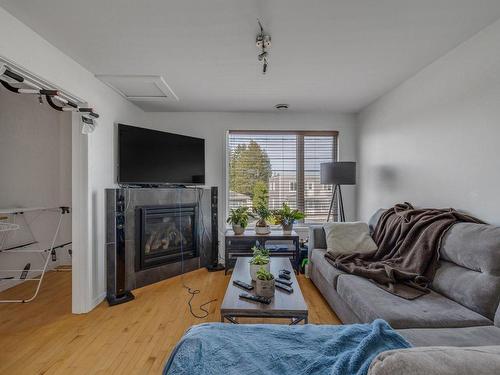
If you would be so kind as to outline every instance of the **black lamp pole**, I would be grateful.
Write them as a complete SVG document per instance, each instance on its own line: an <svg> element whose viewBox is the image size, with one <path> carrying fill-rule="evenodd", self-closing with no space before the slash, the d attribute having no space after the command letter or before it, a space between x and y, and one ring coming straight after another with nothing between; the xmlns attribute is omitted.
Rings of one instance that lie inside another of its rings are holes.
<svg viewBox="0 0 500 375"><path fill-rule="evenodd" d="M338 200L338 210L337 221L345 222L345 214L341 189L341 185L356 185L356 162L330 162L328 163L321 163L320 167L321 169L321 184L333 184L333 192L328 214L327 223L330 219L334 204L337 198Z"/></svg>

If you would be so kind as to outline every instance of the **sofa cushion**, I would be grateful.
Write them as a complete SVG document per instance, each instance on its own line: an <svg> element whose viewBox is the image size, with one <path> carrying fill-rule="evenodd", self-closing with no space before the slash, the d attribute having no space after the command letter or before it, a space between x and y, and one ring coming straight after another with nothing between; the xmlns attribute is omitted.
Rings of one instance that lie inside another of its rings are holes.
<svg viewBox="0 0 500 375"><path fill-rule="evenodd" d="M495 314L500 298L500 278L487 273L479 272L459 266L453 263L446 261L441 261L432 284L432 289L441 294L492 320L494 319Z"/></svg>
<svg viewBox="0 0 500 375"><path fill-rule="evenodd" d="M430 328L400 329L396 331L407 339L412 345L417 347L422 346L455 346L459 347L470 346L481 346L500 345L500 328L493 326L479 326L475 327L453 328Z"/></svg>
<svg viewBox="0 0 500 375"><path fill-rule="evenodd" d="M377 250L377 246L369 234L369 229L367 224L362 222L332 222L324 224L324 228L326 236L327 251L336 254L347 254L371 252Z"/></svg>
<svg viewBox="0 0 500 375"><path fill-rule="evenodd" d="M487 375L500 373L500 346L488 346L484 347L469 347L465 348L449 347L432 347L392 350L380 353L372 362L368 371L368 375L392 375L396 374L415 375Z"/></svg>
<svg viewBox="0 0 500 375"><path fill-rule="evenodd" d="M370 230L370 234L374 234L373 233L379 220L382 215L386 210L387 209L380 208L371 216L368 222L369 230Z"/></svg>
<svg viewBox="0 0 500 375"><path fill-rule="evenodd" d="M320 273L327 282L335 288L336 288L337 282L338 277L344 273L331 265L325 258L326 250L322 249L313 249L312 254L312 263L315 270Z"/></svg>
<svg viewBox="0 0 500 375"><path fill-rule="evenodd" d="M453 225L444 237L440 251L440 255L441 259L452 262L460 266L473 270L497 276L500 276L500 227L483 224L467 223L458 223Z"/></svg>
<svg viewBox="0 0 500 375"><path fill-rule="evenodd" d="M493 319L500 300L500 227L482 224L466 223L456 223L445 236L440 250L441 266L434 277L432 289L487 317Z"/></svg>
<svg viewBox="0 0 500 375"><path fill-rule="evenodd" d="M357 315L365 322L370 322L378 318L384 319L395 328L444 328L492 325L492 321L481 315L433 291L428 294L413 300L407 300L389 293L374 284L368 280L357 276L347 274L337 278L337 292Z"/></svg>

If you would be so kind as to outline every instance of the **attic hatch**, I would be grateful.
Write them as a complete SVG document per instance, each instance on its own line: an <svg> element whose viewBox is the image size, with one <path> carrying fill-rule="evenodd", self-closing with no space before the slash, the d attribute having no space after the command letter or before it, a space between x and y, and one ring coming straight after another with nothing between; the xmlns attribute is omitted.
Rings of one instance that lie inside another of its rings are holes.
<svg viewBox="0 0 500 375"><path fill-rule="evenodd" d="M166 82L162 76L156 75L97 75L95 76L112 88L121 95L145 111L156 111L164 109L170 103L179 101L179 99Z"/></svg>

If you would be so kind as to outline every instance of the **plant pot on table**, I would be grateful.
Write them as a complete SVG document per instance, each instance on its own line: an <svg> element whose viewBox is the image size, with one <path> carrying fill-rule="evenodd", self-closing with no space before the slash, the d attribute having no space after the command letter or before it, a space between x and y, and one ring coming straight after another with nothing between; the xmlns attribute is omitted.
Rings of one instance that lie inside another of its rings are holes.
<svg viewBox="0 0 500 375"><path fill-rule="evenodd" d="M245 230L245 227L243 227L240 225L234 225L233 223L232 228L235 235L240 235L244 234Z"/></svg>
<svg viewBox="0 0 500 375"><path fill-rule="evenodd" d="M250 264L250 275L252 280L255 281L257 280L257 271L262 267L268 272L270 272L270 260L269 263L268 263L264 265L256 264Z"/></svg>
<svg viewBox="0 0 500 375"><path fill-rule="evenodd" d="M273 297L275 293L275 281L274 279L270 280L262 280L258 278L257 277L256 284L256 295L261 296L269 298Z"/></svg>

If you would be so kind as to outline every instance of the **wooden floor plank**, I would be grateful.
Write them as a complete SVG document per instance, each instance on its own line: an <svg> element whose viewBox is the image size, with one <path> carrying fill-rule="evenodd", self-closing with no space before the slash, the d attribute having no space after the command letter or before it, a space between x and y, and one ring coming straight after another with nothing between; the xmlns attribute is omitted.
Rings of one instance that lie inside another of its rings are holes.
<svg viewBox="0 0 500 375"><path fill-rule="evenodd" d="M0 304L0 375L46 374L160 374L168 355L183 334L191 325L206 322L218 322L220 318L220 308L230 276L220 272L210 273L202 269L133 291L137 299L129 303L112 307L103 302L88 314L78 315L71 314L71 272L48 272L39 295L33 302L25 304ZM309 309L309 322L319 324L340 324L339 320L310 280L300 275L298 280ZM217 300L206 306L209 313L207 317L198 319L191 315L187 303L190 297L186 287L201 290L193 299L193 312L202 315L199 305L215 298ZM0 293L0 298L10 298L21 295L29 295L32 286L25 283ZM245 319L247 323L284 323L287 321L258 319Z"/></svg>

